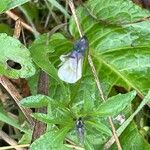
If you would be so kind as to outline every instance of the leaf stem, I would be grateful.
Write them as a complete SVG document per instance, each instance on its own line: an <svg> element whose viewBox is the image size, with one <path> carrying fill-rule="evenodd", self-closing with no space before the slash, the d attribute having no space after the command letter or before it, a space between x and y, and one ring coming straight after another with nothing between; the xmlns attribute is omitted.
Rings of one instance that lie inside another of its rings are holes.
<svg viewBox="0 0 150 150"><path fill-rule="evenodd" d="M101 86L100 81L97 74L95 67L93 63L93 61L90 54L88 54L88 60L94 76L95 80L96 83L100 94L103 101L105 102L106 100L104 96L104 94ZM78 31L80 35L81 38L83 36L83 32L82 32L80 24L77 16L75 11L75 7L73 1L71 0L69 0L69 5L71 10L76 24L78 29ZM115 139L118 149L118 150L122 150L120 142L118 137L117 136L114 124L113 123L111 117L108 117L110 125L111 125L113 135Z"/></svg>

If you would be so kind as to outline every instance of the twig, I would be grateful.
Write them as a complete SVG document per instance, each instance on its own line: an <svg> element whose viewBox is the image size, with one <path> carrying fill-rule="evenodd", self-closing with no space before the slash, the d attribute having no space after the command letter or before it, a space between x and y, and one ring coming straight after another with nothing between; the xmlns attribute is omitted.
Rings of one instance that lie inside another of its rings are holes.
<svg viewBox="0 0 150 150"><path fill-rule="evenodd" d="M75 21L78 29L78 31L80 35L81 38L83 36L83 32L82 32L80 24L77 16L75 11L75 7L73 1L72 0L68 0L69 5L73 15Z"/></svg>
<svg viewBox="0 0 150 150"><path fill-rule="evenodd" d="M26 109L20 106L19 102L22 98L22 97L14 86L10 81L8 81L10 80L5 77L1 76L0 78L0 82L2 85L12 97L16 103L17 105L20 109L24 115L31 126L32 128L34 124L34 123L30 115L31 111L30 109Z"/></svg>
<svg viewBox="0 0 150 150"><path fill-rule="evenodd" d="M11 18L15 21L16 21L21 18L15 14L11 11L6 11L5 13ZM22 26L26 29L33 33L34 35L35 33L33 32L35 32L32 27L27 24L23 21L20 21Z"/></svg>
<svg viewBox="0 0 150 150"><path fill-rule="evenodd" d="M23 145L18 145L8 146L0 147L0 150L5 150L12 149L10 150L14 149L18 149L19 150L20 147L20 149L20 150L24 150L22 149L21 148L28 147L29 147L30 144L25 144Z"/></svg>
<svg viewBox="0 0 150 150"><path fill-rule="evenodd" d="M17 20L16 21L15 28L13 37L17 38L17 40L20 36L21 31L22 29L21 20L19 19Z"/></svg>
<svg viewBox="0 0 150 150"><path fill-rule="evenodd" d="M1 130L0 131L0 137L6 142L10 145L12 145L11 148L13 147L14 149L19 150L25 150L24 148L18 147L13 146L18 144L17 143L17 142L11 138L8 136L10 135L8 135L4 132ZM5 147L1 147L0 150L4 150L7 148ZM10 146L9 145L9 147L10 147Z"/></svg>
<svg viewBox="0 0 150 150"><path fill-rule="evenodd" d="M50 19L51 13L49 12L46 19L44 27L45 29L47 27Z"/></svg>
<svg viewBox="0 0 150 150"><path fill-rule="evenodd" d="M106 101L104 95L104 93L103 93L99 79L94 65L90 54L88 54L88 60L92 70L93 74L95 78L95 81L99 90L99 92L103 101L105 102ZM74 5L72 1L73 0L69 0L69 5L73 15L75 21L79 32L81 38L83 36L80 25L79 21L76 14ZM115 139L118 149L118 150L122 150L121 145L116 133L115 127L112 121L111 117L108 117L110 125L111 125L113 135Z"/></svg>

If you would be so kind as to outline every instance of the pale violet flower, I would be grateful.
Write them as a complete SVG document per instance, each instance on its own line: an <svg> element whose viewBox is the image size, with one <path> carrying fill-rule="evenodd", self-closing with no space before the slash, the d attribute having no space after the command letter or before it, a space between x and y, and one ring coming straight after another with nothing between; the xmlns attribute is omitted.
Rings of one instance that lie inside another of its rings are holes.
<svg viewBox="0 0 150 150"><path fill-rule="evenodd" d="M70 52L70 53L66 55L62 55L60 56L61 64L59 69L58 70L58 77L65 82L70 83L74 83L78 81L80 78L81 80L82 74L82 67L84 58L84 54L86 49L88 46L87 41L85 37L83 37L77 41L74 45L72 52Z"/></svg>

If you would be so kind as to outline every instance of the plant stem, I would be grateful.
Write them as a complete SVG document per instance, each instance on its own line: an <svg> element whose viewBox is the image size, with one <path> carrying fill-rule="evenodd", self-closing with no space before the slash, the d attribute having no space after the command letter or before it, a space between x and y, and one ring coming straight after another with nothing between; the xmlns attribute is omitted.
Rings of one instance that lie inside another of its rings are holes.
<svg viewBox="0 0 150 150"><path fill-rule="evenodd" d="M88 55L88 60L94 76L95 80L96 83L100 94L103 101L105 102L106 100L104 96L104 94L101 86L100 81L97 74L96 70L91 57L90 52ZM73 15L75 21L78 29L78 31L80 35L81 38L83 36L83 32L82 32L80 24L76 14L74 5L72 1L73 0L69 0L69 5ZM118 137L117 136L114 124L113 123L111 117L108 117L110 125L111 125L113 135L115 139L118 149L118 150L122 150L120 142Z"/></svg>

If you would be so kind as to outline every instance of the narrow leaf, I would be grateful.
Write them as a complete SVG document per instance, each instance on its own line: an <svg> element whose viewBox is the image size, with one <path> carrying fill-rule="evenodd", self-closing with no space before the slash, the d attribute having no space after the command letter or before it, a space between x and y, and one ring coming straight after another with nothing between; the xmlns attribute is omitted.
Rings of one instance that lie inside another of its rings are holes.
<svg viewBox="0 0 150 150"><path fill-rule="evenodd" d="M137 92L133 91L131 92L130 92L126 94L119 94L115 96L108 98L106 102L105 101L102 105L101 104L98 108L95 113L96 114L102 116L106 116L115 115L119 113L121 111L135 98L136 94L136 93Z"/></svg>
<svg viewBox="0 0 150 150"><path fill-rule="evenodd" d="M8 10L13 9L26 3L30 1L31 0L14 0L10 3L9 4L7 7L5 11Z"/></svg>
<svg viewBox="0 0 150 150"><path fill-rule="evenodd" d="M61 122L61 118L53 118L47 115L48 114L37 113L33 113L32 116L33 117L38 120L45 123L50 124L60 124Z"/></svg>
<svg viewBox="0 0 150 150"><path fill-rule="evenodd" d="M20 101L20 104L26 107L33 108L37 108L47 106L50 101L51 101L53 100L49 97L44 95L39 95L41 94L34 96L30 96L25 98Z"/></svg>
<svg viewBox="0 0 150 150"><path fill-rule="evenodd" d="M69 15L65 9L64 9L62 5L61 5L55 0L49 0L47 1L51 3L51 5L52 5L59 9L65 16L69 17Z"/></svg>
<svg viewBox="0 0 150 150"><path fill-rule="evenodd" d="M2 107L0 107L0 121L1 121L10 125L20 130L21 131L26 132L24 133L29 133L25 128L21 127L21 123L20 125L19 123L16 119L11 117L4 111Z"/></svg>
<svg viewBox="0 0 150 150"><path fill-rule="evenodd" d="M119 136L130 123L133 119L139 112L143 107L145 104L146 106L146 103L150 102L150 91L149 89L148 93L142 101L141 103L133 114L127 119L117 131L117 133Z"/></svg>

